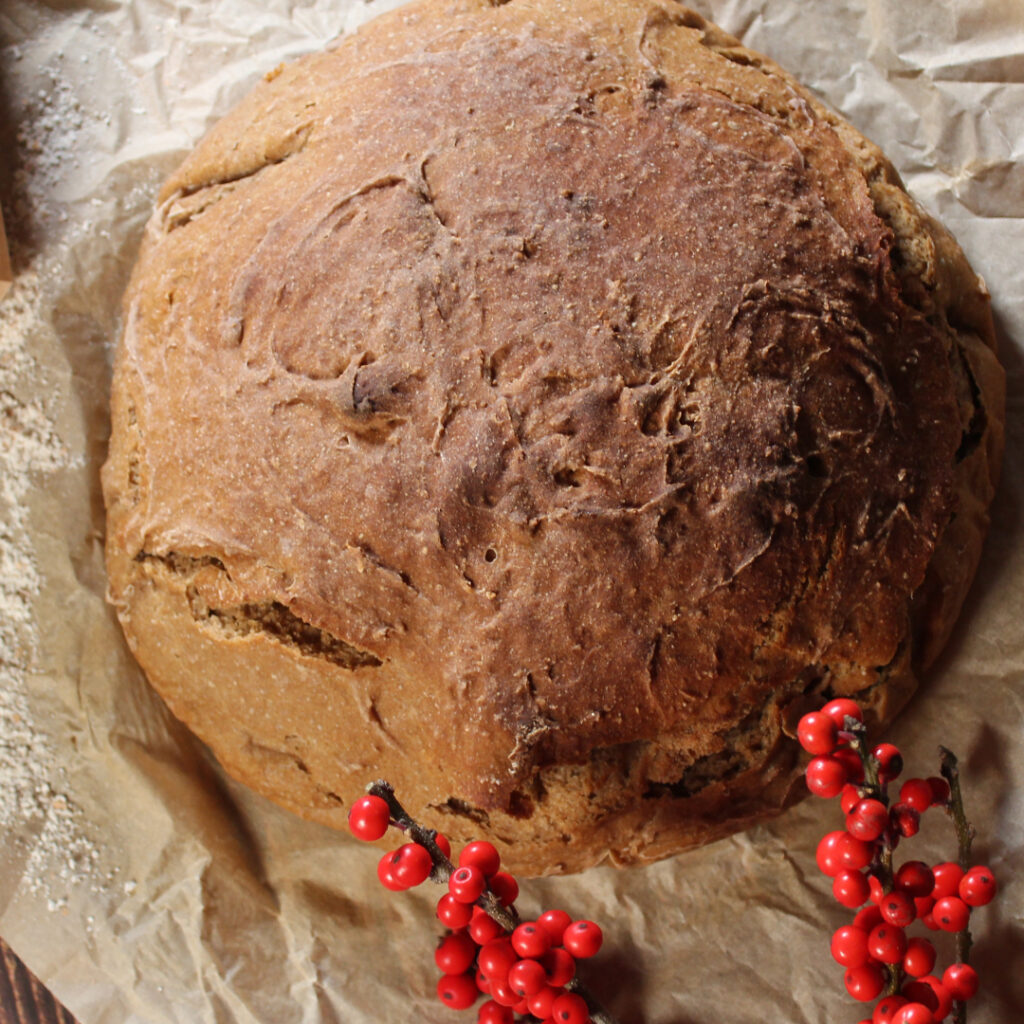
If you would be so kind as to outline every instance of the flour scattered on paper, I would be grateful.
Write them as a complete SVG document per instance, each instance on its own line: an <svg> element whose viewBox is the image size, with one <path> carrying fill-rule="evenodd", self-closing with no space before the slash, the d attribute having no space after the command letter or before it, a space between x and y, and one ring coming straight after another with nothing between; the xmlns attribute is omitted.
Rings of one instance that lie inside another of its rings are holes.
<svg viewBox="0 0 1024 1024"><path fill-rule="evenodd" d="M37 304L38 282L24 275L0 310L0 506L3 510L3 527L0 533L0 765L0 825L6 828L29 815L44 800L43 764L47 761L44 740L33 728L24 695L24 675L31 661L36 639L31 610L31 597L38 591L39 581L26 531L26 513L23 503L29 489L31 472L53 470L61 461L60 447L40 410L20 401L15 395L16 378L24 374L27 358L21 343Z"/></svg>
<svg viewBox="0 0 1024 1024"><path fill-rule="evenodd" d="M17 113L17 131L18 159L15 164L14 183L15 216L37 227L55 221L67 221L67 212L55 210L50 198L59 185L78 164L79 137L86 126L85 113L62 69L62 54L58 51L45 66L34 69L42 86L30 92L22 108ZM13 46L8 49L11 69L17 72L26 58L21 47Z"/></svg>
<svg viewBox="0 0 1024 1024"><path fill-rule="evenodd" d="M48 908L56 910L66 905L70 889L92 876L99 855L97 848L84 837L71 802L63 792L50 739L34 722L27 691L27 682L40 640L31 605L41 585L30 538L26 502L34 486L67 464L68 455L40 403L18 397L34 366L25 346L39 317L41 291L38 273L30 269L19 274L14 287L0 306L0 829L35 833L35 841L28 852L24 880L30 890L45 897Z"/></svg>
<svg viewBox="0 0 1024 1024"><path fill-rule="evenodd" d="M106 145L114 158L122 141L117 114L106 102L106 82L134 76L98 38L89 44L96 23L88 12L71 32L65 14L24 4L20 39L0 43L0 77L8 87L7 121L0 124L7 147L0 158L10 172L1 195L16 280L0 306L0 832L9 869L6 879L29 905L74 916L83 900L95 909L97 896L116 898L132 889L113 860L101 829L83 808L76 764L44 702L59 691L67 695L69 680L47 678L52 623L37 618L52 589L42 544L53 538L34 518L33 505L57 479L80 478L85 456L76 433L63 438L56 422L67 405L66 384L49 381L45 365L77 343L73 334L57 337L70 306L95 285L96 248L117 257L119 250L96 242L107 237L112 217L151 207L157 172L135 174L128 188L120 187L112 212L104 176L83 157ZM80 918L89 934L103 917L91 914Z"/></svg>

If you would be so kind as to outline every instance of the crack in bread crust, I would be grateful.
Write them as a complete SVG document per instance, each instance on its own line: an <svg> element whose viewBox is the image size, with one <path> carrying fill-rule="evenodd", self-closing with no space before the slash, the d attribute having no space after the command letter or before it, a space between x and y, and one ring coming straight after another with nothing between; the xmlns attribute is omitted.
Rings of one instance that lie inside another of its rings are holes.
<svg viewBox="0 0 1024 1024"><path fill-rule="evenodd" d="M227 577L228 571L222 559L211 555L193 556L175 552L156 554L142 551L136 555L136 562L144 563L151 574L155 564L184 583L189 606L195 621L202 626L218 631L228 638L238 638L259 634L269 637L309 658L318 658L347 669L382 666L382 660L374 654L362 650L303 619L278 600L246 602L226 607L211 607L207 599L207 590L196 580L202 569L211 569Z"/></svg>

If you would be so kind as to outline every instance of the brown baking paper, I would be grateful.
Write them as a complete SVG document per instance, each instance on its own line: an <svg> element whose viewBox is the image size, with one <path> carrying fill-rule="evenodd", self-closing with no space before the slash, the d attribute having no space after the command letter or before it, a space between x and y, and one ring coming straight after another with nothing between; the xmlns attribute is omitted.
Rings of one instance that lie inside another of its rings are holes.
<svg viewBox="0 0 1024 1024"><path fill-rule="evenodd" d="M52 3L6 0L0 9L0 132L6 160L0 184L16 277L0 318L0 932L84 1024L466 1021L434 999L435 890L388 895L375 882L376 853L326 829L301 822L227 780L145 685L104 602L103 517L97 479L107 437L107 394L119 299L158 185L200 136L267 68L325 43L387 5L349 0L137 0ZM887 151L915 195L953 230L992 291L1009 385L1007 461L982 568L947 653L889 737L904 747L912 774L933 774L939 741L961 753L978 858L991 863L1003 887L997 903L975 914L973 959L984 979L971 1022L1018 1022L1024 998L1024 617L1024 372L1024 4L1019 0L720 0L698 8L791 70ZM840 823L834 804L806 802L772 824L648 868L525 882L519 906L526 915L556 905L603 923L607 947L583 970L588 983L627 1024L747 1024L753 1020L854 1023L865 1014L847 995L827 948L831 931L847 920L813 863L817 839ZM949 823L934 814L906 855L945 860L956 850Z"/></svg>

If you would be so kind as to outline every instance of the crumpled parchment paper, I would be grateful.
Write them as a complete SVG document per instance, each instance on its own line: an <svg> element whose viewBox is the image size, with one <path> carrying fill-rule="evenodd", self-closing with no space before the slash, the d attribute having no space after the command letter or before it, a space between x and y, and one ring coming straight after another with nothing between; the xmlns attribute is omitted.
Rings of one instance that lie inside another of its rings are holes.
<svg viewBox="0 0 1024 1024"><path fill-rule="evenodd" d="M326 829L301 822L225 778L146 686L104 601L103 518L97 478L105 450L107 390L120 298L158 184L203 133L266 69L327 42L398 0L5 0L0 13L0 195L12 247L15 280L0 317L0 932L83 1024L455 1021L434 997L435 890L389 895L375 882L376 853ZM954 232L992 291L1009 388L1007 458L982 568L947 653L889 737L904 747L912 774L935 774L940 741L961 754L978 858L990 862L1003 886L997 903L975 914L973 959L984 979L971 1022L1017 1022L1024 998L1024 588L1024 12L1022 0L694 0L695 7L792 71L885 149L916 196ZM813 1024L861 1019L827 950L830 933L847 919L814 866L816 840L840 823L834 805L808 801L767 826L642 870L596 869L576 877L525 882L519 908L527 914L556 905L603 923L607 945L584 977L625 1024L747 1024L754 1019ZM938 861L956 852L950 824L934 814L905 855Z"/></svg>

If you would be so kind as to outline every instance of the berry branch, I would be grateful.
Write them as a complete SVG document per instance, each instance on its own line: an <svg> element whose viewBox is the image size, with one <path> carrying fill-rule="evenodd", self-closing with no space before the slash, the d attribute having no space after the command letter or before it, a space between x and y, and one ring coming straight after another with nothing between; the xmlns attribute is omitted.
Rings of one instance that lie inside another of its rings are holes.
<svg viewBox="0 0 1024 1024"><path fill-rule="evenodd" d="M380 858L377 877L388 890L401 891L431 880L448 888L437 904L436 915L448 930L435 951L435 961L442 974L437 989L439 999L454 1010L472 1007L481 993L491 996L478 1010L477 1024L513 1024L516 1014L529 1015L548 1024L616 1024L614 1019L576 977L576 961L594 956L602 946L602 931L593 921L572 919L564 910L548 910L533 921L521 922L514 905L519 889L514 877L501 870L497 848L487 841L472 841L460 851L457 865L451 861L451 846L445 836L416 822L398 801L390 784L380 779L368 786L367 795L354 802L349 815L349 828L358 839L373 841L382 838L392 826L412 840Z"/></svg>
<svg viewBox="0 0 1024 1024"><path fill-rule="evenodd" d="M868 743L861 709L852 701L840 698L801 718L797 731L799 742L812 757L804 773L809 790L819 797L839 797L846 828L828 833L819 844L816 857L819 868L833 880L833 895L841 905L857 912L851 924L839 928L832 937L831 955L846 968L844 979L848 992L858 1001L871 1002L881 997L870 1017L859 1024L938 1024L952 1013L955 1024L966 1024L966 1003L978 991L978 975L966 961L971 942L968 924L972 909L989 903L997 890L989 868L969 865L972 830L964 813L956 757L940 747L942 777L910 778L901 785L896 802L890 803L888 787L903 771L903 757L896 747L885 742L873 747ZM921 816L931 807L943 807L953 820L958 840L958 861L933 865L911 860L895 868L894 853L901 842L919 833ZM907 935L906 929L917 919L931 930L955 933L957 959L938 977L933 973L937 954L928 938Z"/></svg>
<svg viewBox="0 0 1024 1024"><path fill-rule="evenodd" d="M425 849L430 856L432 865L428 878L438 884L448 884L456 868L449 858L450 846L445 838L435 830L426 828L411 818L396 797L392 785L384 780L378 780L367 787L367 794L383 799L388 807L390 825L406 833L412 841ZM483 910L507 932L511 932L519 925L519 918L514 906L505 906L490 887L484 889L474 903ZM444 849L438 842L439 837L444 844Z"/></svg>
<svg viewBox="0 0 1024 1024"><path fill-rule="evenodd" d="M816 796L839 799L845 828L827 833L816 848L817 865L832 881L833 897L856 916L832 935L831 953L845 969L844 981L849 994L861 1002L877 1001L871 1016L858 1024L939 1024L952 1014L954 1024L967 1024L966 1004L978 991L978 974L967 962L972 940L968 926L971 911L992 901L997 887L989 868L969 865L974 832L965 815L956 756L940 746L940 776L904 780L893 802L888 787L903 773L903 756L891 743L870 744L860 707L849 699L835 699L799 720L797 738L811 757L804 774L808 788ZM415 821L402 806L389 783L379 779L351 806L349 828L357 838L375 842L394 826L410 841L380 857L377 876L387 889L400 892L429 880L446 887L435 912L447 929L434 954L442 975L436 988L439 999L454 1010L472 1007L482 994L491 997L479 1007L476 1024L510 1024L529 1017L547 1024L616 1024L576 975L577 961L594 956L603 944L601 928L590 920L574 920L564 910L547 910L532 921L521 921L514 904L520 890L514 877L501 869L498 850L482 839L465 845L454 864L446 836ZM957 861L930 865L914 859L895 866L896 848L919 832L922 815L932 807L942 807L953 821L958 841ZM906 933L916 919L929 929L955 934L956 958L939 977L934 972L937 954L931 939Z"/></svg>
<svg viewBox="0 0 1024 1024"><path fill-rule="evenodd" d="M950 789L949 812L953 820L958 840L958 862L965 872L969 868L971 846L976 832L966 819L960 785L958 760L952 752L944 747L940 746L940 770Z"/></svg>

